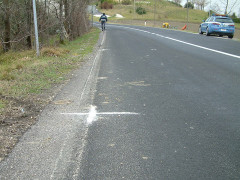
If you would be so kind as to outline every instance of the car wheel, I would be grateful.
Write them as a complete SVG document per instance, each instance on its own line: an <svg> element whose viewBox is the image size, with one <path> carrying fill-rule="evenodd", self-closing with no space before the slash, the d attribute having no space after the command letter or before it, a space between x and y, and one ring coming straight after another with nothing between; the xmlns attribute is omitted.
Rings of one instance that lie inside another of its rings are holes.
<svg viewBox="0 0 240 180"><path fill-rule="evenodd" d="M206 32L206 36L210 36L209 29L207 27Z"/></svg>
<svg viewBox="0 0 240 180"><path fill-rule="evenodd" d="M201 29L201 25L199 28L199 34L203 34L203 33Z"/></svg>
<svg viewBox="0 0 240 180"><path fill-rule="evenodd" d="M227 37L232 39L233 37L233 35L227 35L229 36Z"/></svg>

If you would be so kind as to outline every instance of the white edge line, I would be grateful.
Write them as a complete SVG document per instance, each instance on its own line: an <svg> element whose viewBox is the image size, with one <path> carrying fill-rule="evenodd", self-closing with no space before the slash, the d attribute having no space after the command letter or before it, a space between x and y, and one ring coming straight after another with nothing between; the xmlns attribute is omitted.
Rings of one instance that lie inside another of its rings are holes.
<svg viewBox="0 0 240 180"><path fill-rule="evenodd" d="M139 113L131 112L104 112L100 113L94 113L97 115L139 115ZM90 115L90 111L89 113L59 113L62 115L76 115L85 116Z"/></svg>
<svg viewBox="0 0 240 180"><path fill-rule="evenodd" d="M147 33L161 37L167 39L171 40L185 44L196 47L210 51L221 54L229 56L240 59L240 56L228 53L213 49L209 48L194 44L183 41L176 39L161 35L160 34L152 33L151 32L139 29L127 27L123 27L122 25L123 28L130 29L138 31Z"/></svg>
<svg viewBox="0 0 240 180"><path fill-rule="evenodd" d="M88 77L86 81L82 92L80 98L80 102L82 99L84 94L88 83L92 74L93 70L93 68L94 68L98 57L101 51L101 48L100 48L97 53L96 55L93 63ZM55 162L53 171L52 172L50 176L50 179L54 179L54 175L57 169L57 168L59 162L62 157L63 149L66 145L66 140L64 140L64 142L62 146L61 147L60 151L58 155L58 157ZM105 36L103 36L103 38L100 44L102 46L105 39ZM87 132L86 130L85 135L86 137ZM82 156L82 152L81 155L79 156Z"/></svg>
<svg viewBox="0 0 240 180"><path fill-rule="evenodd" d="M60 152L59 150L59 154L54 164L54 168L50 177L50 180L54 179L54 174L56 173L58 165L59 162L62 157L64 147L66 146L66 139L65 139L62 146L61 147Z"/></svg>
<svg viewBox="0 0 240 180"><path fill-rule="evenodd" d="M81 101L85 92L86 88L91 76L96 63L98 57L101 51L101 48L100 48L97 53L96 55L93 63L88 77L86 81L82 92L80 97L80 101ZM103 38L100 44L102 47L105 37L106 36L103 36Z"/></svg>
<svg viewBox="0 0 240 180"><path fill-rule="evenodd" d="M131 112L104 112L100 113L97 113L97 115L139 115L139 113Z"/></svg>

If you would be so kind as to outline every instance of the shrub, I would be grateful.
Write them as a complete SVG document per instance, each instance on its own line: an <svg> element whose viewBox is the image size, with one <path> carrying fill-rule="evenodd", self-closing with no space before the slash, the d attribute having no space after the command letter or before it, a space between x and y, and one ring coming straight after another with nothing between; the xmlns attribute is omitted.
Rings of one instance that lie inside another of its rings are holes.
<svg viewBox="0 0 240 180"><path fill-rule="evenodd" d="M130 5L131 3L131 1L129 0L123 0L122 3L124 5Z"/></svg>
<svg viewBox="0 0 240 180"><path fill-rule="evenodd" d="M65 54L69 53L69 50L63 49L64 48L59 48L55 47L57 48L49 47L44 47L43 49L42 47L41 54L44 56L50 56L59 57Z"/></svg>
<svg viewBox="0 0 240 180"><path fill-rule="evenodd" d="M172 1L169 1L170 3L178 7L182 7L182 5Z"/></svg>
<svg viewBox="0 0 240 180"><path fill-rule="evenodd" d="M139 7L136 9L136 13L140 15L146 14L146 12L145 8L141 7Z"/></svg>
<svg viewBox="0 0 240 180"><path fill-rule="evenodd" d="M240 18L232 18L232 20L236 23L240 23Z"/></svg>
<svg viewBox="0 0 240 180"><path fill-rule="evenodd" d="M21 64L17 64L16 67L17 70L19 70L23 68L23 65Z"/></svg>
<svg viewBox="0 0 240 180"><path fill-rule="evenodd" d="M188 8L187 7L190 9L194 9L194 4L193 4L190 2L189 2L185 4L184 8Z"/></svg>
<svg viewBox="0 0 240 180"><path fill-rule="evenodd" d="M113 9L113 4L111 4L105 1L105 2L102 3L100 7L102 9Z"/></svg>
<svg viewBox="0 0 240 180"><path fill-rule="evenodd" d="M10 72L6 71L5 71L0 78L0 80L4 80L8 81L13 80L15 79L15 75L14 77Z"/></svg>

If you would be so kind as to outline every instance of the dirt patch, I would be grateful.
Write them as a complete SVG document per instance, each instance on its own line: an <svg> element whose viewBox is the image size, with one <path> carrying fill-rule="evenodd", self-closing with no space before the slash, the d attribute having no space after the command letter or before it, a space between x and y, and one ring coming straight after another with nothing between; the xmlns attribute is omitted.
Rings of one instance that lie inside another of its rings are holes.
<svg viewBox="0 0 240 180"><path fill-rule="evenodd" d="M4 111L0 113L0 163L10 153L16 144L25 132L33 125L37 122L38 117L46 106L51 102L52 102L56 94L60 91L63 86L67 81L60 84L56 84L51 88L49 90L45 90L42 94L37 95L33 95L26 97L21 97L17 98L0 95L0 99L7 102L7 107L5 107ZM67 79L71 78L70 74Z"/></svg>
<svg viewBox="0 0 240 180"><path fill-rule="evenodd" d="M39 113L41 109L39 105L34 101L26 99L16 99L16 98L0 96L0 98L8 103L7 107L5 108L4 112L1 113L0 118L0 160L3 160L8 154L14 146L18 140L21 135L32 125L36 122L36 117L38 113Z"/></svg>
<svg viewBox="0 0 240 180"><path fill-rule="evenodd" d="M34 124L36 123L37 116L40 114L44 107L48 104L49 100L49 98L45 98L48 93L43 96L37 96L33 97L33 96L26 98L18 98L8 97L0 95L0 99L5 101L9 103L8 104L7 106L4 110L4 112L0 113L0 161L4 159L11 151L15 145L19 140L19 139L27 130L29 128Z"/></svg>

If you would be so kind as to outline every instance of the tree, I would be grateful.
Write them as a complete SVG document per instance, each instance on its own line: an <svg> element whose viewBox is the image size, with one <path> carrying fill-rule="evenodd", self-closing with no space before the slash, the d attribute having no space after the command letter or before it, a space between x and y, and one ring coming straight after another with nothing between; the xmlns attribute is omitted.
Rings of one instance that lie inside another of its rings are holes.
<svg viewBox="0 0 240 180"><path fill-rule="evenodd" d="M237 18L236 13L233 13L231 17L232 18L234 19Z"/></svg>
<svg viewBox="0 0 240 180"><path fill-rule="evenodd" d="M32 40L31 36L32 26L32 4L31 2L33 1L25 0L26 12L27 14L26 18L27 16L27 28L28 32L26 40L27 42L27 46L30 50L32 47Z"/></svg>
<svg viewBox="0 0 240 180"><path fill-rule="evenodd" d="M185 4L184 8L187 8L194 9L194 4L193 4L190 2L189 2Z"/></svg>
<svg viewBox="0 0 240 180"><path fill-rule="evenodd" d="M70 26L69 11L69 4L68 0L65 0L63 1L64 5L64 11L65 17L64 26L67 33L68 34L70 34Z"/></svg>
<svg viewBox="0 0 240 180"><path fill-rule="evenodd" d="M196 5L197 9L204 10L205 6L209 5L208 4L208 1L206 0L194 0L194 4Z"/></svg>
<svg viewBox="0 0 240 180"><path fill-rule="evenodd" d="M221 2L223 4L225 8L224 9L224 14L228 15L231 14L232 10L239 0L231 0L233 1L225 0L220 0L220 4Z"/></svg>
<svg viewBox="0 0 240 180"><path fill-rule="evenodd" d="M221 13L221 9L219 5L217 4L215 4L211 6L212 11L214 11L216 13Z"/></svg>
<svg viewBox="0 0 240 180"><path fill-rule="evenodd" d="M64 42L64 33L63 18L63 0L59 0L59 17L60 31L60 44L63 44Z"/></svg>
<svg viewBox="0 0 240 180"><path fill-rule="evenodd" d="M37 11L38 19L38 28L40 39L40 46L42 46L49 43L52 36L56 36L59 29L60 35L60 42L63 42L65 37L72 40L88 31L90 27L86 11L86 8L89 2L88 0L36 0ZM11 49L24 49L26 48L31 49L34 42L33 39L34 34L33 27L33 19L32 0L0 0L0 38L1 48L2 46L5 52Z"/></svg>
<svg viewBox="0 0 240 180"><path fill-rule="evenodd" d="M240 18L237 17L236 14L237 13L233 13L231 17L234 22L236 23L240 23Z"/></svg>
<svg viewBox="0 0 240 180"><path fill-rule="evenodd" d="M173 0L173 2L179 5L181 4L182 0Z"/></svg>
<svg viewBox="0 0 240 180"><path fill-rule="evenodd" d="M11 46L10 40L12 39L10 38L11 32L10 17L10 5L9 0L4 0L3 2L5 15L4 18L4 24L5 28L4 33L4 51L6 52L10 50Z"/></svg>

